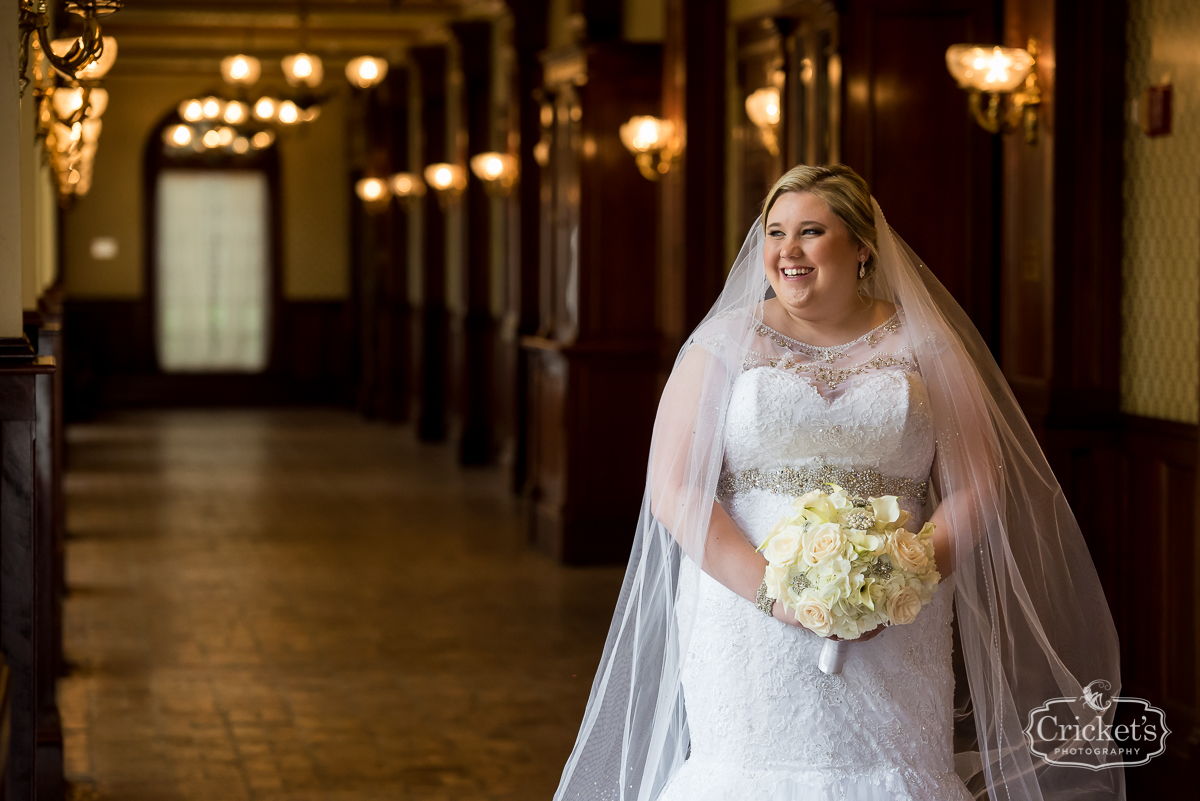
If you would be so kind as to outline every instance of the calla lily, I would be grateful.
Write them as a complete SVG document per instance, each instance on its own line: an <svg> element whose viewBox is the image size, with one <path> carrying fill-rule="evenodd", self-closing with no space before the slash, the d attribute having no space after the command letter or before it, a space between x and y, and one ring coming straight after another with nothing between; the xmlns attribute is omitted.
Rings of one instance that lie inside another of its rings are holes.
<svg viewBox="0 0 1200 801"><path fill-rule="evenodd" d="M897 521L901 513L896 496L890 496L875 498L870 498L869 500L874 511L877 523L893 523Z"/></svg>

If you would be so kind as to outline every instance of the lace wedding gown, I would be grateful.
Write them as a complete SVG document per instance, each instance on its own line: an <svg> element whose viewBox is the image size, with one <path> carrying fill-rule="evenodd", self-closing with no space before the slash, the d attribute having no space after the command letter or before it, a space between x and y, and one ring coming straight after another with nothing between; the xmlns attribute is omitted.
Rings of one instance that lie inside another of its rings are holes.
<svg viewBox="0 0 1200 801"><path fill-rule="evenodd" d="M691 742L689 757L666 787L659 801L892 801L956 801L971 797L952 767L953 679L951 656L952 578L944 582L912 624L890 627L868 642L851 642L842 674L825 676L816 666L824 638L769 618L684 559L680 597L699 599L680 606L681 625L691 633L681 675ZM894 494L914 517L910 526L920 527L934 447L928 397L898 311L890 320L852 343L821 349L788 338L762 324L756 344L735 384L727 414L725 460L718 499L756 547L799 494L832 480L858 496Z"/></svg>

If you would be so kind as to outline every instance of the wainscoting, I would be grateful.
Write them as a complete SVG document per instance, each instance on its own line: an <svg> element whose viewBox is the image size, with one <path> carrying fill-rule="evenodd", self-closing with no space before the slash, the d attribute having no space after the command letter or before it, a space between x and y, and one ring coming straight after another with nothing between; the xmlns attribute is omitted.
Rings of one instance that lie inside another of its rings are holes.
<svg viewBox="0 0 1200 801"><path fill-rule="evenodd" d="M1197 678L1200 583L1197 578L1197 426L1126 415L1111 429L1100 431L1046 431L1047 451L1082 528L1107 593L1121 641L1123 694L1147 699L1164 710L1169 729L1166 753L1145 765L1126 769L1129 799L1159 798L1168 791L1179 791L1185 777L1200 778L1200 737Z"/></svg>
<svg viewBox="0 0 1200 801"><path fill-rule="evenodd" d="M98 410L117 407L255 405L353 403L359 367L356 362L351 313L348 302L337 300L298 301L284 300L278 303L268 370L258 374L211 373L197 374L164 374L158 370L154 349L153 322L148 304L140 300L79 300L67 300L64 307L66 414L70 420L86 419Z"/></svg>

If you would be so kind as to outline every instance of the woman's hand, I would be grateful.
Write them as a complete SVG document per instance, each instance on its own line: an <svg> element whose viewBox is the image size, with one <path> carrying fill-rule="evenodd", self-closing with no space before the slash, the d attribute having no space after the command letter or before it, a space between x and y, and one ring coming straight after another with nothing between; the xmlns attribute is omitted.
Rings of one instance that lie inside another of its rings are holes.
<svg viewBox="0 0 1200 801"><path fill-rule="evenodd" d="M772 616L777 620L787 625L799 628L804 628L792 612L786 610L783 602L777 599L772 608Z"/></svg>

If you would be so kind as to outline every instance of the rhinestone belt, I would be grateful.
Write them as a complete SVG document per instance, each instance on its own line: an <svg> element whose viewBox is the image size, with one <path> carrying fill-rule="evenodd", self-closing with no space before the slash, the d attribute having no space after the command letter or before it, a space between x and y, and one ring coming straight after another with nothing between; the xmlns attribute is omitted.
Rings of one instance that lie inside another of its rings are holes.
<svg viewBox="0 0 1200 801"><path fill-rule="evenodd" d="M928 490L928 482L883 475L870 469L845 469L823 465L815 468L796 468L788 467L766 471L753 468L736 473L722 471L717 488L717 498L723 500L737 493L757 489L785 495L799 496L813 490L829 490L828 483L837 484L855 498L880 497L885 495L924 500Z"/></svg>

